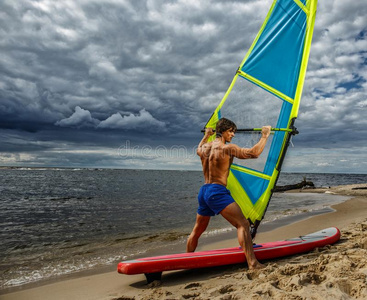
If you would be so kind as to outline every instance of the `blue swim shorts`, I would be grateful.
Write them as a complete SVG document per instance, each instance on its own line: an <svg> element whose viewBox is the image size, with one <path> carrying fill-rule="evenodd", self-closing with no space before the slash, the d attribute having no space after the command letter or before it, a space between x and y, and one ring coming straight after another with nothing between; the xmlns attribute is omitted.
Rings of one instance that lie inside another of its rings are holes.
<svg viewBox="0 0 367 300"><path fill-rule="evenodd" d="M225 208L231 203L235 202L231 195L229 190L225 186L218 184L204 184L200 189L198 196L198 201L199 205L197 213L202 216L213 216L217 215Z"/></svg>

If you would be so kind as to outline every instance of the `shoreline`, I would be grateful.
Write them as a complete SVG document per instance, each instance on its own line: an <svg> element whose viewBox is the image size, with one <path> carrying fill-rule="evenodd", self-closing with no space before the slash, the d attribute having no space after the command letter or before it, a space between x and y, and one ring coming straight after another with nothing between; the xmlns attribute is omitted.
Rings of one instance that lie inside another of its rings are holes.
<svg viewBox="0 0 367 300"><path fill-rule="evenodd" d="M114 262L114 264L82 271L72 273L28 283L22 285L9 287L0 289L0 300L2 295L18 292L40 287L59 282L81 278L96 275L114 272L114 270L120 261ZM336 211L330 206L318 210L301 213L294 215L287 216L283 218L267 222L265 222L261 225L257 234L256 241L259 234L266 232L310 218L320 215ZM197 248L197 251L212 249L212 245L221 244L228 242L228 247L231 247L237 243L235 229L233 229L212 235L204 235L200 238L200 242ZM185 251L186 244L186 239L175 244L168 246L150 249L143 254L132 256L130 259L179 253Z"/></svg>
<svg viewBox="0 0 367 300"><path fill-rule="evenodd" d="M205 294L207 289L204 285L213 286L218 285L215 281L222 276L228 276L227 281L234 283L241 281L236 277L243 276L244 269L246 274L252 274L246 267L236 265L208 269L167 272L163 274L163 286L154 288L146 285L144 275L123 275L110 271L100 272L87 271L82 274L72 274L65 278L53 279L46 282L35 283L25 286L10 288L0 292L0 299L6 300L19 299L17 300L48 299L58 300L65 299L104 299L109 300L116 299L160 299L165 297L165 293L171 293L170 299L182 299L178 296L191 291L185 288L189 282L200 282L202 296L212 298L209 294ZM339 186L326 189L309 189L289 192L304 192L333 193L353 197L347 201L332 206L333 211L312 216L286 224L279 225L273 230L260 230L256 238L257 243L286 239L334 226L342 230L342 241L347 230L352 231L346 227L356 223L363 227L366 221L367 203L367 184L359 184L357 185ZM234 236L233 231L224 233L222 239L207 237L199 246L198 250L232 247L237 244L237 240ZM293 261L294 257L276 260L276 263ZM268 271L273 262L266 262ZM300 256L307 257L308 253ZM362 189L352 189L358 187Z"/></svg>
<svg viewBox="0 0 367 300"><path fill-rule="evenodd" d="M0 299L2 294L7 294L39 287L63 281L113 272L120 260L105 266L74 272L23 284L0 289ZM264 220L259 228L256 239L253 241L257 242L257 239L260 233L266 232L316 216L335 211L330 205L317 210L313 210L292 215L285 216L279 219L266 221ZM209 231L201 237L197 249L197 251L212 249L211 245L220 244L228 241L228 247L232 247L233 245L237 245L236 233L235 228L228 228L227 230L213 234ZM176 243L152 248L143 253L132 256L129 259L181 253L185 251L186 245L186 238L178 241ZM340 201L342 202L348 200L350 197L343 196L346 198ZM294 191L289 192L294 193Z"/></svg>

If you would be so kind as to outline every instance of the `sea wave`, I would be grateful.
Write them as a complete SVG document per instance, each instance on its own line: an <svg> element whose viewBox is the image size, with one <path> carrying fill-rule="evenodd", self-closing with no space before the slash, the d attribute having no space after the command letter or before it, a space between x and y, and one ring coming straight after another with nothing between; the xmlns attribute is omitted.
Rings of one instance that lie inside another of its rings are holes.
<svg viewBox="0 0 367 300"><path fill-rule="evenodd" d="M0 258L0 288L9 287L61 276L76 272L110 266L113 270L117 261L149 255L153 252L160 253L185 249L185 243L194 225L197 206L196 195L202 183L202 172L123 170L111 170L63 169L43 169L25 168L24 170L1 169L0 176L1 187L0 204ZM334 195L303 194L274 194L263 223L275 221L280 219L318 211L344 200ZM318 186L365 182L367 175L345 175L305 174L311 180ZM208 229L204 236L210 238L234 230L224 218L219 216L212 219ZM304 174L285 174L282 180L288 184L301 181Z"/></svg>

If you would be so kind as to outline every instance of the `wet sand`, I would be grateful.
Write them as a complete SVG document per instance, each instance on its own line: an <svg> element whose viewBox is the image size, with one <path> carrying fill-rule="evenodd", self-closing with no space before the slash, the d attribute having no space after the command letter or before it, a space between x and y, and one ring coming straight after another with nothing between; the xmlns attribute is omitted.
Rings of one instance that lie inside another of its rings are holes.
<svg viewBox="0 0 367 300"><path fill-rule="evenodd" d="M341 240L336 244L317 249L308 253L265 262L266 269L250 272L245 264L195 270L168 272L163 274L162 282L154 282L149 285L146 284L144 275L137 275L129 276L111 272L58 281L45 285L6 294L0 295L1 300L23 300L44 299L61 300L86 299L90 300L157 299L331 299L367 299L367 184L334 187L329 189L300 190L291 192L305 192L332 193L351 196L350 200L333 206L334 212L314 216L307 219L258 234L255 242L259 243L286 239L314 232L329 227L338 227L342 232ZM237 246L237 240L233 238L209 244L200 245L199 250L223 248Z"/></svg>

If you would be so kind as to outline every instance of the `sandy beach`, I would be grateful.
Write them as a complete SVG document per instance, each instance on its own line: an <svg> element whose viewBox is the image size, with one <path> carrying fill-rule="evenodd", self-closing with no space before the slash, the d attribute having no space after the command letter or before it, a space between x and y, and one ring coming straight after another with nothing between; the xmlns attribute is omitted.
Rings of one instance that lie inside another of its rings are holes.
<svg viewBox="0 0 367 300"><path fill-rule="evenodd" d="M63 280L48 284L0 295L1 300L33 300L46 299L58 300L65 299L98 300L157 299L367 299L367 184L359 184L320 189L293 191L291 192L304 192L331 193L351 196L346 202L333 206L334 212L316 216L269 231L257 234L256 243L281 240L306 234L330 227L338 227L341 231L341 240L334 245L316 249L312 252L265 262L266 268L258 271L249 271L246 265L236 265L206 269L163 273L162 282L154 282L149 285L146 284L144 275L137 275L129 276L111 272ZM233 233L233 238L210 244L202 244L198 250L232 247L238 243Z"/></svg>

